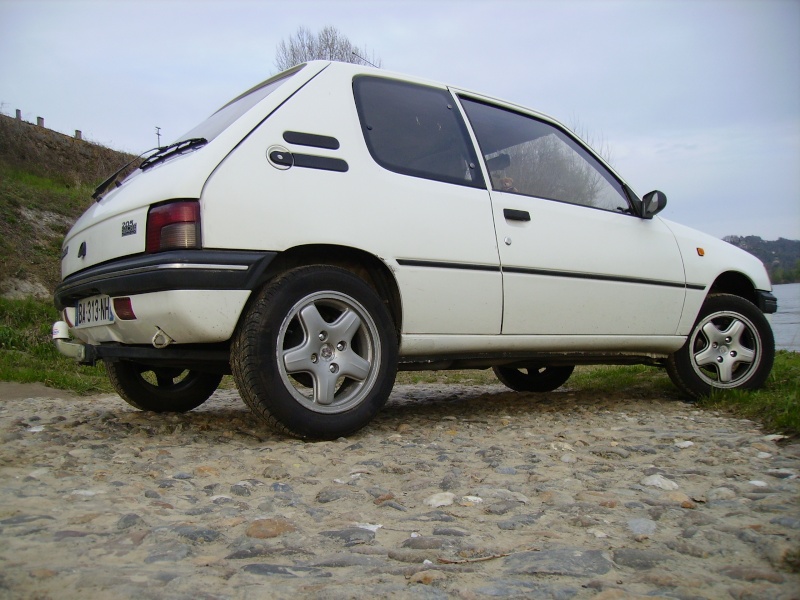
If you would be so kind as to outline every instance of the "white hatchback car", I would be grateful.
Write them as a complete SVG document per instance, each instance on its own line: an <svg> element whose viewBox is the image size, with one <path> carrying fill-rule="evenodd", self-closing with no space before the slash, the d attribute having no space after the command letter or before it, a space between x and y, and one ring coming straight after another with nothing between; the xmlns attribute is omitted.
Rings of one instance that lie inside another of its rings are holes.
<svg viewBox="0 0 800 600"><path fill-rule="evenodd" d="M576 364L641 363L665 366L675 383L692 397L727 388L755 389L765 382L774 361L774 340L766 314L777 306L765 268L756 258L719 240L656 217L667 202L661 191L639 196L601 158L561 124L537 112L465 90L371 68L331 62L309 62L274 77L231 101L173 144L153 152L124 180L114 175L95 192L96 202L69 231L62 250L62 277L54 298L65 319L53 327L58 349L88 365L103 360L115 389L134 407L152 411L188 411L204 402L231 371L243 398L257 416L285 432L305 438L337 438L366 425L386 401L398 370L492 368L503 383L518 391L550 391L565 383Z"/></svg>

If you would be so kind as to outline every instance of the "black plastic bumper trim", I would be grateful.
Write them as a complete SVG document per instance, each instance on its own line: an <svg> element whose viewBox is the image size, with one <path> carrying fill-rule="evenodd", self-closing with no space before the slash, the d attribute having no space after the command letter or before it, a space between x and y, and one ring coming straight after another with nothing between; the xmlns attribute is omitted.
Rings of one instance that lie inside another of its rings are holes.
<svg viewBox="0 0 800 600"><path fill-rule="evenodd" d="M79 299L100 294L115 296L131 295L172 290L252 290L259 285L261 276L278 252L256 252L201 250L185 251L181 250L148 255L140 255L95 266L68 277L55 290L54 299L56 307L60 310L67 306L73 306Z"/></svg>
<svg viewBox="0 0 800 600"><path fill-rule="evenodd" d="M757 306L764 314L773 314L777 312L778 304L777 298L770 292L761 290L756 290L757 294Z"/></svg>

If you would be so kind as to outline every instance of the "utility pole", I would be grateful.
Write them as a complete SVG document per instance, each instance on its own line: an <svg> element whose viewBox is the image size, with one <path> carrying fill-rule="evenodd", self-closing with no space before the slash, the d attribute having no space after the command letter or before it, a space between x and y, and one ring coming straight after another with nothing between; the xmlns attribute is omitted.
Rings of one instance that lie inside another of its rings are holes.
<svg viewBox="0 0 800 600"><path fill-rule="evenodd" d="M160 130L161 128L157 126L155 128L158 142L157 146L159 147L157 148L161 148L160 138L161 138Z"/></svg>

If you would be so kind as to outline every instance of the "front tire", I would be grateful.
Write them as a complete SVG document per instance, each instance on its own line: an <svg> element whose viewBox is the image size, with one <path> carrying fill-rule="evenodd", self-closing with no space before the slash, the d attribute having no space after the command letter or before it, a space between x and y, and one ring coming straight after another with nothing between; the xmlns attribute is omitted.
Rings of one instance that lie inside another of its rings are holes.
<svg viewBox="0 0 800 600"><path fill-rule="evenodd" d="M393 386L397 367L398 344L394 324L385 306L374 290L360 278L342 268L327 266L309 266L291 270L264 287L248 309L235 335L231 353L233 373L242 398L255 414L280 431L303 438L332 439L351 434L366 425L386 402Z"/></svg>
<svg viewBox="0 0 800 600"><path fill-rule="evenodd" d="M765 316L750 302L740 297L726 294L710 295L703 305L685 345L669 357L666 366L669 375L675 385L694 398L704 397L716 390L737 389L752 390L763 386L772 368L775 352L773 332Z"/></svg>
<svg viewBox="0 0 800 600"><path fill-rule="evenodd" d="M186 412L203 404L214 392L222 379L222 375L168 367L152 367L127 361L105 362L109 379L116 392L130 405L140 410L155 412Z"/></svg>
<svg viewBox="0 0 800 600"><path fill-rule="evenodd" d="M533 365L524 368L506 367L493 367L494 373L501 382L511 389L520 392L548 392L557 389L567 381L574 370L575 366L550 366L544 367Z"/></svg>

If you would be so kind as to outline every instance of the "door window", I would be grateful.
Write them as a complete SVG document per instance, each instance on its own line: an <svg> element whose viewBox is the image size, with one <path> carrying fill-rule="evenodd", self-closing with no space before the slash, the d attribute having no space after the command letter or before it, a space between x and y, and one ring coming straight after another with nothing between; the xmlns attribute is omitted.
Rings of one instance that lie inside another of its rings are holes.
<svg viewBox="0 0 800 600"><path fill-rule="evenodd" d="M354 80L354 95L363 132L369 151L378 164L389 170L408 175L474 187L484 187L477 160L468 137L465 125L454 103L453 97L447 90L389 79L362 75Z"/></svg>
<svg viewBox="0 0 800 600"><path fill-rule="evenodd" d="M494 190L577 204L605 210L632 213L620 182L589 152L568 134L549 123L519 113L465 98L460 98L481 147Z"/></svg>

